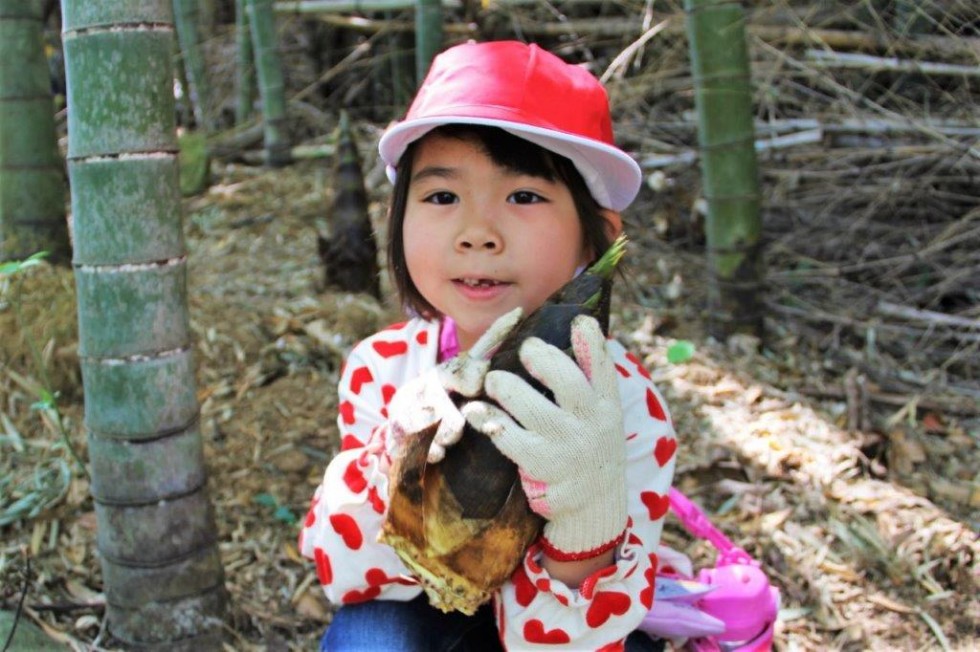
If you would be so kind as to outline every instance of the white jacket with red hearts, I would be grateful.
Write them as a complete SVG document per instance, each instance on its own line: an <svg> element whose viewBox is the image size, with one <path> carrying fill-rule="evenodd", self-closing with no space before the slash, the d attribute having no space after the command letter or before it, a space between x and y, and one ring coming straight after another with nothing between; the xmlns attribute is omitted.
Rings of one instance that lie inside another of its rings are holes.
<svg viewBox="0 0 980 652"><path fill-rule="evenodd" d="M528 550L523 563L493 598L500 638L508 649L554 649L554 644L564 643L576 649L616 649L652 606L656 556L675 463L676 440L667 408L638 359L613 340L608 340L608 351L617 365L627 444L627 478L630 522L625 539L617 550L616 563L586 579L576 590L549 576L539 563L541 552L537 545ZM398 386L438 364L440 322L415 319L383 330L358 344L347 359L339 387L339 424L343 450L331 461L315 494L298 540L301 553L315 561L318 577L329 600L339 605L374 599L411 600L423 591L390 546L376 542L388 501L388 473L390 461L385 453L386 407Z"/></svg>

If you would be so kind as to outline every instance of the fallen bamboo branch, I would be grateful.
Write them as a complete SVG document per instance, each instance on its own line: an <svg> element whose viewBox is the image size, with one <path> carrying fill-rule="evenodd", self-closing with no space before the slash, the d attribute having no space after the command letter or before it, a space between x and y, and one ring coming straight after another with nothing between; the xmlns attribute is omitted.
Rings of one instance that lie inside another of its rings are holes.
<svg viewBox="0 0 980 652"><path fill-rule="evenodd" d="M928 396L904 394L869 390L862 396L867 400L881 404L902 407L910 404L914 400L917 408L921 409L961 415L975 415L980 414L980 405L973 399L969 397L932 395ZM847 389L842 386L808 386L804 385L798 390L800 394L816 398L847 401Z"/></svg>
<svg viewBox="0 0 980 652"><path fill-rule="evenodd" d="M274 4L274 11L278 13L305 14L336 14L353 12L364 13L406 9L413 9L415 5L415 0L300 0L298 1L279 1ZM461 7L462 3L458 0L441 0L444 8L456 9Z"/></svg>
<svg viewBox="0 0 980 652"><path fill-rule="evenodd" d="M894 57L879 57L863 54L845 53L810 49L806 51L806 59L817 68L845 68L867 70L874 72L886 71L919 73L930 75L946 75L980 77L980 66L972 66L902 59Z"/></svg>
<svg viewBox="0 0 980 652"><path fill-rule="evenodd" d="M779 149L820 142L824 136L821 128L808 130L777 136L766 137L755 141L755 148L757 152ZM640 164L643 169L655 169L679 164L690 165L697 161L699 156L697 150L686 150L676 154L656 155L645 158Z"/></svg>
<svg viewBox="0 0 980 652"><path fill-rule="evenodd" d="M315 19L325 24L336 27L344 28L363 33L387 32L400 33L415 33L415 24L413 20L380 19L373 19L360 16L342 16L322 13L313 15ZM443 25L443 33L460 37L477 37L477 27L472 24L452 23L448 22Z"/></svg>
<svg viewBox="0 0 980 652"><path fill-rule="evenodd" d="M860 31L820 29L754 24L749 24L748 29L751 35L769 43L779 43L785 45L817 45L829 47L836 50L850 49L854 50L919 53L925 50L932 50L946 56L967 56L980 61L980 38L972 37L951 37L927 35L901 38L888 37L877 33Z"/></svg>
<svg viewBox="0 0 980 652"><path fill-rule="evenodd" d="M901 38L854 30L817 29L806 27L759 24L750 21L746 28L750 35L768 42L789 45L817 45L839 50L852 50L918 54L924 51L933 51L944 56L965 56L980 61L980 38L925 35ZM643 29L642 23L632 18L608 18L595 20L567 20L559 22L548 22L521 20L521 30L526 34L544 36L566 35L571 33L612 36L640 33ZM322 15L356 12L365 13L414 8L414 0L306 0L290 1L280 0L274 4L274 10L279 13ZM512 7L537 4L540 0L490 0L488 9L500 11ZM685 31L684 21L679 14L652 15L652 20L659 22L672 18L679 18L666 31L673 35L683 35ZM463 5L460 0L442 0L444 8L457 9ZM564 0L563 4L597 4L599 0ZM361 30L368 29L365 23L348 26ZM407 31L415 30L412 23Z"/></svg>
<svg viewBox="0 0 980 652"><path fill-rule="evenodd" d="M918 309L881 300L876 307L876 311L883 315L903 318L935 325L939 325L980 331L980 319L970 319L933 311Z"/></svg>
<svg viewBox="0 0 980 652"><path fill-rule="evenodd" d="M767 301L766 304L768 309L774 312L811 322L828 323L864 330L872 329L921 337L926 329L903 325L866 320L839 314L830 313L811 306L805 309L789 306L773 301ZM944 331L936 335L969 343L980 343L980 333L965 333L958 331Z"/></svg>
<svg viewBox="0 0 980 652"><path fill-rule="evenodd" d="M913 134L919 131L915 126L905 122L864 118L846 118L836 122L828 122L811 118L756 121L755 128L757 134L772 132L776 133L820 128L828 134L863 134L886 135ZM918 123L936 132L949 136L961 136L980 137L980 127L974 123L926 118L919 118ZM666 129L685 129L693 132L697 127L694 122L679 122L675 123L661 123L657 126Z"/></svg>
<svg viewBox="0 0 980 652"><path fill-rule="evenodd" d="M965 145L931 129L920 122L906 118L901 114L887 108L865 96L842 85L824 75L813 75L816 81L858 105L866 106L880 115L884 115L898 121L905 120L911 125L916 127L919 132L973 157L980 159L980 146ZM786 65L808 73L816 73L814 69L807 64L777 50L767 43L762 43L762 46L768 49L782 60Z"/></svg>
<svg viewBox="0 0 980 652"><path fill-rule="evenodd" d="M333 156L335 152L335 144L321 144L319 145L298 145L290 148L290 155L293 161L327 158ZM251 150L242 153L241 158L245 163L256 165L264 165L266 161L265 151L261 150Z"/></svg>
<svg viewBox="0 0 980 652"><path fill-rule="evenodd" d="M637 52L642 50L646 43L654 36L665 30L669 24L669 19L665 19L647 30L637 39L627 47L621 51L609 65L604 73L600 76L600 82L604 84L614 76L621 78L625 71L629 63Z"/></svg>

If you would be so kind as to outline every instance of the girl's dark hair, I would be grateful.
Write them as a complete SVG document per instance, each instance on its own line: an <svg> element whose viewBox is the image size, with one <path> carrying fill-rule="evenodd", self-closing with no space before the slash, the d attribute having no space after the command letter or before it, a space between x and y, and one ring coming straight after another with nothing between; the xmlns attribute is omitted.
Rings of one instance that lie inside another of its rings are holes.
<svg viewBox="0 0 980 652"><path fill-rule="evenodd" d="M611 244L606 234L606 223L599 205L592 196L581 175L569 159L498 128L479 125L451 124L437 127L420 139L410 144L399 161L391 205L387 247L389 270L403 306L426 319L437 317L439 313L420 293L410 276L406 264L403 240L404 220L413 165L419 144L430 134L459 139L476 141L495 164L518 173L563 183L569 190L581 224L585 243L591 248L594 258L598 258Z"/></svg>

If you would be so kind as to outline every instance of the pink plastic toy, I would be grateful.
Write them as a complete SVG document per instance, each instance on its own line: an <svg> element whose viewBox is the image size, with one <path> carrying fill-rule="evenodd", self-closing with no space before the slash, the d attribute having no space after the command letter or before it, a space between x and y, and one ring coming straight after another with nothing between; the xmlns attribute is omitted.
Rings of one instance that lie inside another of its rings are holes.
<svg viewBox="0 0 980 652"><path fill-rule="evenodd" d="M678 491L672 488L669 497L671 507L682 524L691 534L709 540L719 553L715 568L701 570L695 580L672 574L658 575L654 606L639 628L655 636L671 639L687 638L686 648L695 652L761 652L771 649L780 598L778 588L772 587L757 562L744 550L736 546L715 527L701 510Z"/></svg>

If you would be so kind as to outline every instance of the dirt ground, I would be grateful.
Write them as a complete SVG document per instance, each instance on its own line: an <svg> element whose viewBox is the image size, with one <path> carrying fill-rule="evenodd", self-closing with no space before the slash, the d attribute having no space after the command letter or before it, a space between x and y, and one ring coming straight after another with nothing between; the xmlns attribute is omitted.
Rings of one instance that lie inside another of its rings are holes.
<svg viewBox="0 0 980 652"><path fill-rule="evenodd" d="M980 644L978 600L978 417L976 409L957 412L931 407L928 391L899 402L866 398L858 405L845 389L856 382L799 333L798 324L771 313L764 347L742 338L719 344L706 337L703 253L692 240L657 236L648 219L673 205L663 197L646 191L627 215L629 284L620 283L613 309L613 333L645 361L668 400L681 442L676 485L708 509L727 534L761 560L783 595L776 642L780 650L865 650L975 649ZM216 164L214 184L205 195L186 200L191 318L196 348L201 419L230 602L228 650L310 650L330 620L330 609L317 586L313 565L296 554L298 523L328 460L338 449L335 387L342 358L355 341L399 317L394 308L364 297L324 292L314 236L324 228L329 162L313 160L280 170ZM95 517L85 481L75 472L67 492L37 514L2 528L3 610L14 609L28 558L35 575L26 594L24 619L73 650L114 648L104 628L104 601L95 547ZM5 410L4 468L15 474L65 459L50 413L28 410L30 381L9 366L0 381ZM61 405L65 428L82 458L85 454L80 393L69 378ZM671 524L664 540L708 564L710 552ZM695 357L683 364L668 364L666 348L680 338L696 343ZM373 215L380 230L385 188L372 170ZM14 430L30 446L10 447ZM59 348L51 345L48 360L57 359Z"/></svg>

